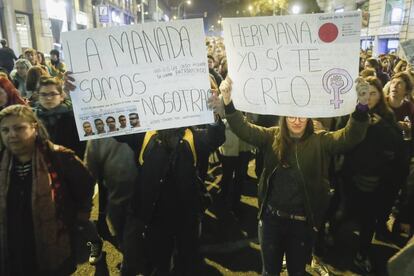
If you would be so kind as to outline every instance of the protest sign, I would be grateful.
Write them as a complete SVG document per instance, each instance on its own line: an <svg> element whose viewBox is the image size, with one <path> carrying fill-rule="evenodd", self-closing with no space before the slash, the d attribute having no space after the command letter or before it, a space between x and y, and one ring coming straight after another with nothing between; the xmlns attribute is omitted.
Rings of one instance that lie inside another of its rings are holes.
<svg viewBox="0 0 414 276"><path fill-rule="evenodd" d="M207 100L210 94L210 89L202 19L194 19L164 23L154 23L62 33L63 45L69 70L73 72L76 82L77 89L71 93L78 133L82 140L154 130L210 123L214 121L212 111L208 109Z"/></svg>
<svg viewBox="0 0 414 276"><path fill-rule="evenodd" d="M411 40L407 40L400 43L401 47L403 50L405 57L405 58L410 64L414 66L414 39L409 39Z"/></svg>
<svg viewBox="0 0 414 276"><path fill-rule="evenodd" d="M233 79L233 101L237 108L244 111L262 114L308 117L329 117L350 114L354 109L357 100L354 81L358 74L360 33L361 17L359 12L347 12L336 14L314 14L302 15L244 18L223 18L224 39L227 55L229 76Z"/></svg>

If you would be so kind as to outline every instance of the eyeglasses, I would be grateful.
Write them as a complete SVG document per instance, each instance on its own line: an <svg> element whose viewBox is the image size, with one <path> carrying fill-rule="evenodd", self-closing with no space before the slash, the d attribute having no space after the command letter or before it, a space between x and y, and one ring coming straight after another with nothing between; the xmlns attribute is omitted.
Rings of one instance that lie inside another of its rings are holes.
<svg viewBox="0 0 414 276"><path fill-rule="evenodd" d="M296 121L297 120L301 123L303 123L307 121L307 118L299 117L287 117L287 121L292 123Z"/></svg>
<svg viewBox="0 0 414 276"><path fill-rule="evenodd" d="M62 94L55 92L51 92L49 93L39 93L39 97L45 98L50 97L52 98L58 96Z"/></svg>
<svg viewBox="0 0 414 276"><path fill-rule="evenodd" d="M51 97L55 97L61 95L60 93L55 92L51 92L49 93L39 93L39 96L43 98Z"/></svg>
<svg viewBox="0 0 414 276"><path fill-rule="evenodd" d="M116 122L111 120L106 122L109 124L110 123L114 123Z"/></svg>
<svg viewBox="0 0 414 276"><path fill-rule="evenodd" d="M138 117L131 117L128 119L133 120L138 120Z"/></svg>

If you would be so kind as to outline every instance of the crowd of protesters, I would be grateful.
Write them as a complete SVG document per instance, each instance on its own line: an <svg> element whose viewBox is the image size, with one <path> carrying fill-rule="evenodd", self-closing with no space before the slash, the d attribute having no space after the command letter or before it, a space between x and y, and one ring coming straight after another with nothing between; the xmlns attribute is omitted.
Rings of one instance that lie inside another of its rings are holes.
<svg viewBox="0 0 414 276"><path fill-rule="evenodd" d="M2 39L0 53L0 275L69 275L77 269L75 245L79 235L86 235L90 249L89 262L94 266L102 257L102 235L107 226L123 256L120 275L198 275L200 261L199 242L202 217L211 200L203 182L208 178L209 156L218 155L223 174L220 185L220 199L236 216L240 213L241 196L249 163L254 157L258 186L258 235L261 248L263 275L280 275L285 255L289 275L305 275L305 267L312 261L312 255L321 257L340 240L342 226L352 220L358 227L358 250L353 258L355 267L361 274L376 271L369 254L373 237L388 243L401 234L412 235L414 223L414 148L412 136L414 129L414 71L409 63L393 54L372 57L369 51L360 51L360 76L357 81L358 102L351 116L325 119L245 114L236 110L231 100L232 82L228 75L226 53L223 38L206 38L207 57L212 95L208 102L215 113L215 123L208 125L148 132L80 142L69 93L74 90L73 77L60 59L60 52L52 49L49 60L39 51L27 48L19 59ZM99 188L99 215L97 227L89 220L93 191L96 182ZM393 223L392 229L387 226L391 216Z"/></svg>

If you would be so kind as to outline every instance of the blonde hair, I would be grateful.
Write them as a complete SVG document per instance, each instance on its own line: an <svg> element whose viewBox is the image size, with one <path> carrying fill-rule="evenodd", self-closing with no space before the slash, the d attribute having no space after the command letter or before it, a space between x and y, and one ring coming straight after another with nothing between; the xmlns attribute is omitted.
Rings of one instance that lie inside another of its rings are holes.
<svg viewBox="0 0 414 276"><path fill-rule="evenodd" d="M47 131L43 124L32 110L30 107L22 105L12 105L5 108L0 111L0 126L3 119L4 119L11 116L15 116L20 117L27 121L27 122L35 124L37 127L38 134L37 138L40 143L44 144L49 138L48 132ZM3 148L4 146L2 139L0 139L0 148Z"/></svg>

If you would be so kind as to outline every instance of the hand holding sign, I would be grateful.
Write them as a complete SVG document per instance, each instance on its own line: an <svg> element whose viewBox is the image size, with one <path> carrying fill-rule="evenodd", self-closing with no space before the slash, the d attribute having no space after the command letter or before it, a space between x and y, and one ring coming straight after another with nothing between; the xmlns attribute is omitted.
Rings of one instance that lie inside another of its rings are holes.
<svg viewBox="0 0 414 276"><path fill-rule="evenodd" d="M223 97L224 104L227 105L231 102L232 83L233 83L231 79L229 77L225 77L227 78L223 81L222 81L219 89Z"/></svg>
<svg viewBox="0 0 414 276"><path fill-rule="evenodd" d="M356 83L356 88L358 100L359 103L363 105L367 105L368 104L369 94L369 84L362 78L358 77L355 81Z"/></svg>
<svg viewBox="0 0 414 276"><path fill-rule="evenodd" d="M76 88L75 83L74 85L75 80L71 71L66 71L64 74L64 81L63 90L69 95L72 90L73 92Z"/></svg>

